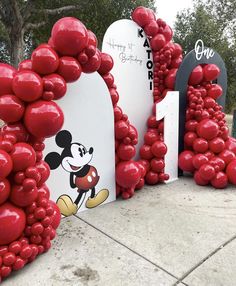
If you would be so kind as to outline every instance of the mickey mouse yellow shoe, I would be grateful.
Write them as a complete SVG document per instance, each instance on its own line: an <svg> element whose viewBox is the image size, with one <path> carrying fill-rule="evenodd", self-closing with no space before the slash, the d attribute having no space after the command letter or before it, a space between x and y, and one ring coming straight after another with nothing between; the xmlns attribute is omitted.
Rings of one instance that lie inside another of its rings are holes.
<svg viewBox="0 0 236 286"><path fill-rule="evenodd" d="M72 200L68 195L63 195L59 197L56 203L59 208L62 215L66 216L70 216L76 214L78 210L78 207Z"/></svg>
<svg viewBox="0 0 236 286"><path fill-rule="evenodd" d="M92 197L88 198L88 199L86 203L86 207L89 208L93 208L101 204L107 199L109 195L109 191L107 189L103 189L99 191L95 196L96 197L90 198Z"/></svg>

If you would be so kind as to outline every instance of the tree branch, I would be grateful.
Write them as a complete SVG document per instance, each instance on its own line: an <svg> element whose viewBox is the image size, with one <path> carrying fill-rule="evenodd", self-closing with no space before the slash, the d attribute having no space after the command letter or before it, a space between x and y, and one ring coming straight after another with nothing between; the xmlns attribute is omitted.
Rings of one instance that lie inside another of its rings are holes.
<svg viewBox="0 0 236 286"><path fill-rule="evenodd" d="M45 25L46 23L47 25L46 21L42 21L38 23L27 23L25 26L25 30L27 30L31 29L31 30L39 28Z"/></svg>
<svg viewBox="0 0 236 286"><path fill-rule="evenodd" d="M43 9L42 11L46 13L48 15L56 15L61 13L75 10L79 8L79 6L77 5L67 5L69 6L65 6L53 9Z"/></svg>

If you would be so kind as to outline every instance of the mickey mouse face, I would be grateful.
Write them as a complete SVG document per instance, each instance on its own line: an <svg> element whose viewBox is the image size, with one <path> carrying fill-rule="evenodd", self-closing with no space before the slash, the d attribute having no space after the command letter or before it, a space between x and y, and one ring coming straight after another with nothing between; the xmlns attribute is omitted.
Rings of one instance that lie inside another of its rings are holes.
<svg viewBox="0 0 236 286"><path fill-rule="evenodd" d="M82 167L86 165L92 160L93 154L93 150L92 146L87 152L86 147L79 143L71 143L72 139L72 136L70 132L66 130L61 130L56 136L55 140L58 146L64 149L61 154L61 155L56 152L52 152L48 154L45 158L45 160L49 165L51 170L58 168L61 164L64 170L71 173L75 172L75 173L79 171Z"/></svg>
<svg viewBox="0 0 236 286"><path fill-rule="evenodd" d="M67 153L67 149L62 152L62 163L61 164L64 169L68 172L75 172L79 171L82 167L86 165L92 160L93 154L93 148L90 148L88 152L85 147L82 144L74 143L70 146L70 154L67 155L63 153Z"/></svg>

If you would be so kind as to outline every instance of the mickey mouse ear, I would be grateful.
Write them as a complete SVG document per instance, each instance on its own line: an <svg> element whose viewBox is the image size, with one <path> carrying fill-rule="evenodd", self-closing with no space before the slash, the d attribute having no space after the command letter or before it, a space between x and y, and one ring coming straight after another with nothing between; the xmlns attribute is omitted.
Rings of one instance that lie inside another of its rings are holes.
<svg viewBox="0 0 236 286"><path fill-rule="evenodd" d="M72 141L72 136L70 132L66 130L63 130L58 133L57 132L56 138L55 140L57 145L62 148L64 148L70 146L70 145Z"/></svg>
<svg viewBox="0 0 236 286"><path fill-rule="evenodd" d="M47 154L44 160L45 160L45 161L49 166L51 170L53 170L57 168L58 168L61 163L61 157L58 153L54 152L50 152L52 153Z"/></svg>

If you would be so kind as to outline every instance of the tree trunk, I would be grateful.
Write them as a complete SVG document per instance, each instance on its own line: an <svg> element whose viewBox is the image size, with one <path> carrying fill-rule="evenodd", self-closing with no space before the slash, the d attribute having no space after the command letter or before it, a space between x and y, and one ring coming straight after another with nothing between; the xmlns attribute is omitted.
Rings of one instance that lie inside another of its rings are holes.
<svg viewBox="0 0 236 286"><path fill-rule="evenodd" d="M14 29L14 26L9 36L10 38L10 45L11 43L10 52L11 62L14 67L15 65L16 69L18 65L24 58L24 44L25 46L24 39L24 33L23 29Z"/></svg>

